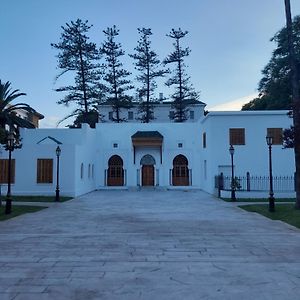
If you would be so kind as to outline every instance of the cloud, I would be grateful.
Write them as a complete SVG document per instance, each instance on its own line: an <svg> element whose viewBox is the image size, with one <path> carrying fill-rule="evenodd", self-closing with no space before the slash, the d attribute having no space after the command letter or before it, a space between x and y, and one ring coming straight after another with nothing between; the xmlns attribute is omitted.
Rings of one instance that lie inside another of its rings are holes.
<svg viewBox="0 0 300 300"><path fill-rule="evenodd" d="M47 117L43 118L45 119L40 120L39 127L42 128L55 128L57 127L57 123L61 120L59 117L55 116L51 116Z"/></svg>
<svg viewBox="0 0 300 300"><path fill-rule="evenodd" d="M220 104L214 105L216 106L210 107L207 109L210 111L237 111L241 110L242 106L257 97L259 95L256 93L254 94L253 94L240 98L227 102Z"/></svg>

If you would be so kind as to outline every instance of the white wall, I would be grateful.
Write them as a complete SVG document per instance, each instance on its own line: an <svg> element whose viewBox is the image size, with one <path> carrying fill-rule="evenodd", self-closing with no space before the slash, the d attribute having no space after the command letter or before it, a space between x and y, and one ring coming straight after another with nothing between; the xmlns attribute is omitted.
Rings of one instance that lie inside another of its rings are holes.
<svg viewBox="0 0 300 300"><path fill-rule="evenodd" d="M209 166L209 183L204 187L207 191L212 192L213 177L218 174L218 167L224 165L231 166L231 158L229 152L229 128L245 128L245 145L235 145L234 164L236 176L245 176L248 171L251 175L264 176L268 176L269 165L268 164L268 148L266 144L266 140L267 128L289 128L292 121L287 115L287 111L273 111L255 112L210 112L202 122L203 126L203 130L207 132L207 149L202 152L206 152L206 156ZM293 175L295 171L294 164L294 154L293 149L283 149L282 145L273 145L272 149L273 159L273 176L289 176Z"/></svg>
<svg viewBox="0 0 300 300"><path fill-rule="evenodd" d="M151 120L151 123L170 123L172 122L169 117L170 110L175 110L171 106L171 104L165 103L163 104L155 104L154 116L154 120ZM140 122L138 119L139 116L138 111L138 106L134 105L130 110L124 109L121 110L120 117L126 119L128 123L135 123ZM194 112L194 119L189 119L185 122L195 122L201 119L203 119L204 115L204 110L205 104L198 104L196 105L190 105L189 109ZM101 105L99 108L100 113L103 117L102 122L107 123L105 122L112 123L109 119L109 114L112 110L112 107L108 105ZM134 112L134 116L133 120L128 120L128 111ZM115 117L115 113L113 116ZM189 112L188 115L189 117Z"/></svg>

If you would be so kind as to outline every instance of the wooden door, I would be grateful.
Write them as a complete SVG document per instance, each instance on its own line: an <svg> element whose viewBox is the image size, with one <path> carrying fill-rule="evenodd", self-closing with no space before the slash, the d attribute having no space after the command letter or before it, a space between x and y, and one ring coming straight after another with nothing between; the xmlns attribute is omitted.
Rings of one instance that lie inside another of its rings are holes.
<svg viewBox="0 0 300 300"><path fill-rule="evenodd" d="M143 165L142 168L142 186L154 186L154 166L152 165Z"/></svg>

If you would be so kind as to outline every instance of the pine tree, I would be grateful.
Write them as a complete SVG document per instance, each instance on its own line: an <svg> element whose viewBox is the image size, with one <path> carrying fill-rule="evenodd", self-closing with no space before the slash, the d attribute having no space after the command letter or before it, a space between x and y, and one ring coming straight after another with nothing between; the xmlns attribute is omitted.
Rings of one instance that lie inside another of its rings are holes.
<svg viewBox="0 0 300 300"><path fill-rule="evenodd" d="M106 102L111 104L114 113L113 120L118 123L126 121L126 118L121 118L121 110L130 108L131 104L132 97L124 93L134 87L129 83L131 82L127 78L131 73L121 67L124 65L120 62L120 58L126 53L121 49L121 44L116 42L115 39L119 35L119 31L114 24L114 27L109 27L103 31L106 37L106 41L101 46L100 53L104 55L106 60L105 67L105 74L104 79L107 83L107 93Z"/></svg>
<svg viewBox="0 0 300 300"><path fill-rule="evenodd" d="M163 77L168 71L167 70L159 69L160 61L157 54L151 49L151 44L150 37L152 33L150 28L138 28L138 32L140 36L140 38L138 42L138 46L134 49L137 53L130 55L135 61L135 68L141 73L136 78L138 82L140 82L142 86L137 89L138 95L141 100L139 107L139 112L141 115L139 118L142 122L147 123L154 119L153 110L153 103L155 100L153 96L154 91L157 86L155 80L155 79L159 77Z"/></svg>
<svg viewBox="0 0 300 300"><path fill-rule="evenodd" d="M63 104L67 106L71 103L76 103L77 109L69 116L78 115L88 115L89 111L94 108L100 103L105 91L103 85L99 83L101 76L101 67L98 61L100 57L95 43L89 41L89 37L86 35L89 31L92 25L88 25L88 21L84 21L78 19L74 22L66 23L66 26L62 26L62 32L59 44L52 43L51 46L59 51L57 56L58 62L58 68L61 69L61 73L55 78L57 79L66 73L74 74L74 85L67 85L56 89L57 92L67 92L66 96L57 103L59 104Z"/></svg>
<svg viewBox="0 0 300 300"><path fill-rule="evenodd" d="M172 95L173 103L173 107L175 110L173 118L175 122L183 122L188 119L188 115L189 105L199 98L199 94L195 91L191 84L189 83L190 79L185 72L186 65L184 64L184 58L190 55L190 48L182 48L180 44L182 38L184 38L188 32L187 31L183 31L179 28L178 30L172 29L170 33L166 35L174 40L173 46L175 47L175 50L171 53L168 56L164 61L165 66L166 65L174 63L176 65L176 69L174 70L173 75L166 83L167 86L175 86L175 91Z"/></svg>

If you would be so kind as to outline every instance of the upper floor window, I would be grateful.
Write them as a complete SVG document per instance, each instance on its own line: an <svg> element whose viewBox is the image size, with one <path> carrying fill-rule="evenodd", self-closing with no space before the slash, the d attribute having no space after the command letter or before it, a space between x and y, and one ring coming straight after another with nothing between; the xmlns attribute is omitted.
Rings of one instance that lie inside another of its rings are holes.
<svg viewBox="0 0 300 300"><path fill-rule="evenodd" d="M283 129L281 128L267 128L267 136L271 136L273 139L272 143L274 144L272 145L282 145L283 141Z"/></svg>
<svg viewBox="0 0 300 300"><path fill-rule="evenodd" d="M245 145L245 128L230 128L229 131L229 144L232 145Z"/></svg>
<svg viewBox="0 0 300 300"><path fill-rule="evenodd" d="M133 120L133 117L134 115L132 111L129 111L128 114L128 120Z"/></svg>
<svg viewBox="0 0 300 300"><path fill-rule="evenodd" d="M8 183L8 174L9 160L7 159L0 159L0 184L4 184ZM15 181L15 159L12 159L11 162L11 183L14 183Z"/></svg>
<svg viewBox="0 0 300 300"><path fill-rule="evenodd" d="M108 115L109 120L113 120L113 111L110 111Z"/></svg>
<svg viewBox="0 0 300 300"><path fill-rule="evenodd" d="M37 183L53 183L53 159L37 159Z"/></svg>
<svg viewBox="0 0 300 300"><path fill-rule="evenodd" d="M113 143L113 148L118 148L118 143Z"/></svg>
<svg viewBox="0 0 300 300"><path fill-rule="evenodd" d="M183 147L183 143L178 143L178 148L182 148Z"/></svg>
<svg viewBox="0 0 300 300"><path fill-rule="evenodd" d="M190 112L190 119L194 119L194 111L190 111L189 114Z"/></svg>

